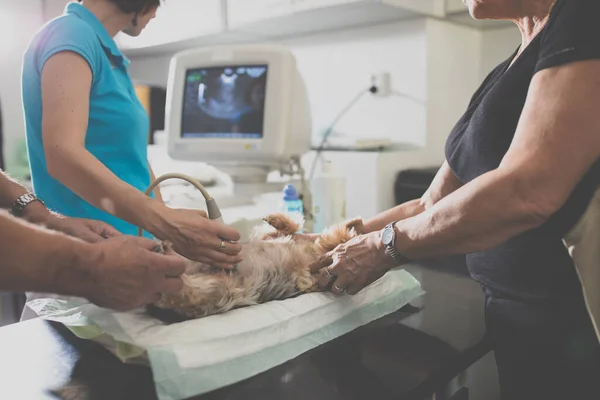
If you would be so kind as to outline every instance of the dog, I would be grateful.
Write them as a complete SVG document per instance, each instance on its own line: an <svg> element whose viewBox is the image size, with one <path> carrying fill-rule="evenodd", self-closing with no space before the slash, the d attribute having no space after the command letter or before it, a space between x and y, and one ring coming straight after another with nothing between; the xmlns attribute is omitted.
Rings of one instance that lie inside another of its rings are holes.
<svg viewBox="0 0 600 400"><path fill-rule="evenodd" d="M183 277L184 287L177 295L161 295L160 299L148 307L150 314L167 322L175 322L223 313L235 309L276 300L281 300L320 290L317 284L318 277L311 274L309 266L325 254L358 235L362 229L362 219L356 219L327 229L314 241L294 239L294 234L299 231L303 223L302 217L294 218L286 214L273 214L264 218L262 225L255 228L249 241L243 244L241 254L244 260L232 271L225 270L189 260ZM170 251L169 244L162 242L162 252Z"/></svg>

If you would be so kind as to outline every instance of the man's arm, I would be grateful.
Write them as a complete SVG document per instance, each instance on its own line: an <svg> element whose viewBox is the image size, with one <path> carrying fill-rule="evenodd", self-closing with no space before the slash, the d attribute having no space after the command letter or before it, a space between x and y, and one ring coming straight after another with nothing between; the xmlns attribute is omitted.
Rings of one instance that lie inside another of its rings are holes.
<svg viewBox="0 0 600 400"><path fill-rule="evenodd" d="M18 183L10 178L7 174L0 170L0 209L10 210L18 198L24 194L28 193L28 190ZM54 215L46 208L46 207L39 202L36 201L29 204L23 211L23 218L33 223L43 223Z"/></svg>
<svg viewBox="0 0 600 400"><path fill-rule="evenodd" d="M0 268L0 284L2 290L13 291L26 291L47 292L65 295L81 295L80 281L67 279L64 270L69 270L85 252L89 245L82 241L44 229L38 228L12 217L5 212L0 212L0 254L2 254L2 262ZM57 281L57 277L66 277L62 282Z"/></svg>
<svg viewBox="0 0 600 400"><path fill-rule="evenodd" d="M24 209L21 217L31 223L45 226L50 229L62 232L68 235L80 238L89 242L95 242L110 237L119 235L120 233L110 226L102 222L82 219L66 218L50 211L41 202L35 201L28 204ZM22 186L0 170L0 209L10 209L21 195L28 193L27 189Z"/></svg>
<svg viewBox="0 0 600 400"><path fill-rule="evenodd" d="M39 292L70 296L83 297L100 306L121 310L127 310L139 307L156 300L159 293L178 293L182 287L181 275L185 270L185 261L179 256L160 255L152 250L157 244L152 240L124 235L93 244L88 243L62 234L37 227L12 217L5 212L0 212L0 252L2 259L0 266L0 290L16 292Z"/></svg>

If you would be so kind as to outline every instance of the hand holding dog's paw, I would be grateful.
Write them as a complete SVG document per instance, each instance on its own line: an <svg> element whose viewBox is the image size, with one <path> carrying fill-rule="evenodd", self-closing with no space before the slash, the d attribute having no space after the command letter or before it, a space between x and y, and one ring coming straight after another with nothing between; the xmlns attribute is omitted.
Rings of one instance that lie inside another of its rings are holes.
<svg viewBox="0 0 600 400"><path fill-rule="evenodd" d="M329 290L339 295L346 293L352 295L357 293L381 277L389 270L395 266L393 260L385 251L381 243L380 232L374 232L369 234L358 236L345 243L339 245L334 249L309 266L312 272L319 275L318 284L324 290Z"/></svg>

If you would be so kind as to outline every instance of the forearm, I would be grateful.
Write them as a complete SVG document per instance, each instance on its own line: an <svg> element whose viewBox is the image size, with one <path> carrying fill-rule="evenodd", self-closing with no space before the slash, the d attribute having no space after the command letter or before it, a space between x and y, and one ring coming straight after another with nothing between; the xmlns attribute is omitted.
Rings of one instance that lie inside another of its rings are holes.
<svg viewBox="0 0 600 400"><path fill-rule="evenodd" d="M28 193L27 189L22 186L13 180L7 175L2 171L0 169L0 208L5 209L10 209L13 205L16 200L22 195Z"/></svg>
<svg viewBox="0 0 600 400"><path fill-rule="evenodd" d="M56 151L47 158L51 175L89 203L117 217L142 228L156 235L163 221L162 214L165 208L163 204L151 198L136 188L121 180L84 148L80 149Z"/></svg>
<svg viewBox="0 0 600 400"><path fill-rule="evenodd" d="M17 182L13 180L6 174L2 171L0 171L0 209L10 210L17 199L24 194L28 193L28 190ZM42 223L55 216L45 206L38 202L31 202L23 211L22 218L33 223Z"/></svg>
<svg viewBox="0 0 600 400"><path fill-rule="evenodd" d="M2 256L2 262L0 266L0 284L2 290L19 292L26 291L46 292L67 295L81 296L81 277L75 277L79 260L87 253L91 253L92 246L81 241L22 222L4 212L0 212L0 252Z"/></svg>
<svg viewBox="0 0 600 400"><path fill-rule="evenodd" d="M538 213L535 204L525 200L523 185L514 175L501 170L496 170L483 175L445 197L424 212L396 224L398 238L396 242L398 250L408 257L414 259L423 259L476 252L491 248L521 233L539 226L545 222L547 213Z"/></svg>
<svg viewBox="0 0 600 400"><path fill-rule="evenodd" d="M157 200L164 204L164 199L163 201L162 195L160 189L160 185L157 185L153 192ZM149 169L150 173L151 183L155 181L156 179L156 177L149 163Z"/></svg>
<svg viewBox="0 0 600 400"><path fill-rule="evenodd" d="M415 216L424 211L424 208L419 199L416 199L402 204L383 212L372 218L364 222L362 233L369 233L383 229L387 225L393 222L403 220Z"/></svg>

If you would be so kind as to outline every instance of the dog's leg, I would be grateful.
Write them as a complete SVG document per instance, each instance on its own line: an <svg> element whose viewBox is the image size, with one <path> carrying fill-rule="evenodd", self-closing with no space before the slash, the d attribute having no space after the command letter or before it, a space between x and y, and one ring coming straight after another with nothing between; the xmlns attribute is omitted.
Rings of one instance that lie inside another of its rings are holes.
<svg viewBox="0 0 600 400"><path fill-rule="evenodd" d="M283 213L275 213L267 216L262 220L267 224L267 228L271 228L270 230L266 231L260 228L256 229L253 235L256 240L265 240L274 239L282 237L291 236L298 232L304 224L303 217L300 215L295 219ZM271 230L275 228L275 231Z"/></svg>
<svg viewBox="0 0 600 400"><path fill-rule="evenodd" d="M346 242L359 235L363 228L363 224L362 219L355 219L342 224L334 226L325 230L319 237L316 242L318 248L320 253L326 253L332 251L339 245Z"/></svg>

